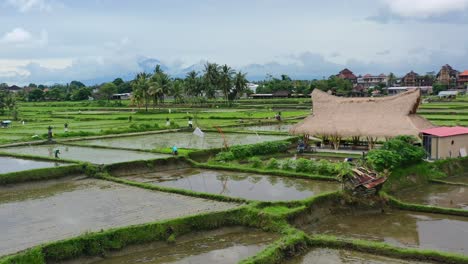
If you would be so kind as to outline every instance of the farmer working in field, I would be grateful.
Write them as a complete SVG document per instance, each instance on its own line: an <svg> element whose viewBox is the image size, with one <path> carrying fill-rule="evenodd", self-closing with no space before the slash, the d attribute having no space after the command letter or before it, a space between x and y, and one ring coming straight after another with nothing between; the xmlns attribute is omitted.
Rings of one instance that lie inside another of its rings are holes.
<svg viewBox="0 0 468 264"><path fill-rule="evenodd" d="M54 155L56 159L59 159L60 150L59 149L55 149L54 151Z"/></svg>
<svg viewBox="0 0 468 264"><path fill-rule="evenodd" d="M172 149L172 154L176 156L178 155L178 148L175 146L173 146Z"/></svg>

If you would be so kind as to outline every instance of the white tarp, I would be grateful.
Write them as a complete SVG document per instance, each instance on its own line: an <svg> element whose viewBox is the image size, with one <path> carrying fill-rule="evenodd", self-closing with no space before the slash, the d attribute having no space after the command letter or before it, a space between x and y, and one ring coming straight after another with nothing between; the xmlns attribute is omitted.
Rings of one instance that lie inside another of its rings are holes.
<svg viewBox="0 0 468 264"><path fill-rule="evenodd" d="M193 135L195 135L199 137L203 138L205 134L204 133L198 126L197 129L196 127L193 133Z"/></svg>

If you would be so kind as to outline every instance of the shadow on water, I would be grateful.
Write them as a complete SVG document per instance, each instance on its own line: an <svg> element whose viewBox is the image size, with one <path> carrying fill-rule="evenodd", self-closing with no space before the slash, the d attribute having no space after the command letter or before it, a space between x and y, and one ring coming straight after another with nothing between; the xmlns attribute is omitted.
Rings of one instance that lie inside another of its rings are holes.
<svg viewBox="0 0 468 264"><path fill-rule="evenodd" d="M468 222L465 217L461 217L421 213L394 210L385 212L377 211L358 211L315 218L315 221L300 225L299 228L310 234L326 234L344 237L384 242L398 246L440 250L464 254L468 254Z"/></svg>
<svg viewBox="0 0 468 264"><path fill-rule="evenodd" d="M10 157L0 157L0 174L34 169L45 168L56 167L65 165L64 163L44 161L30 160L18 158Z"/></svg>
<svg viewBox="0 0 468 264"><path fill-rule="evenodd" d="M239 197L247 199L272 201L275 200L297 200L327 192L335 191L340 189L340 185L334 182L320 181L283 177L234 172L229 171L207 170L189 168L182 169L134 175L125 178L131 180L169 187L185 189L201 192L205 192L235 197Z"/></svg>
<svg viewBox="0 0 468 264"><path fill-rule="evenodd" d="M223 228L212 231L196 232L176 238L175 244L169 244L165 242L156 242L144 245L131 246L121 251L111 252L107 258L97 258L79 259L62 263L71 264L86 263L91 264L115 264L138 263L152 264L159 263L188 263L193 264L216 263L237 263L241 260L250 256L254 255L279 237L277 234L263 232L258 230L240 227L233 227L229 228Z"/></svg>
<svg viewBox="0 0 468 264"><path fill-rule="evenodd" d="M423 264L423 262L410 261L391 258L375 255L369 254L353 251L344 250L328 249L317 248L312 250L308 253L302 256L296 257L290 260L285 262L285 264L353 264Z"/></svg>

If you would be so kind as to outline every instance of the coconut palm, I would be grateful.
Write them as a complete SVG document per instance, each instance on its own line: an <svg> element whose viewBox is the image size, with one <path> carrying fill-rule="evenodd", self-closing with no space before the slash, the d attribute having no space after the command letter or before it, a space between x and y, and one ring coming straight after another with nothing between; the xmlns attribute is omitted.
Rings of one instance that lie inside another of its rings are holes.
<svg viewBox="0 0 468 264"><path fill-rule="evenodd" d="M187 95L192 96L197 96L201 95L202 92L200 78L198 77L198 73L194 71L191 71L187 73L185 80L185 88Z"/></svg>
<svg viewBox="0 0 468 264"><path fill-rule="evenodd" d="M230 94L232 86L233 76L236 72L230 67L225 64L221 68L221 69L219 73L219 87L222 89L226 102L229 100L228 95Z"/></svg>
<svg viewBox="0 0 468 264"><path fill-rule="evenodd" d="M169 93L169 92L171 81L168 75L161 69L160 65L155 66L154 74L151 76L150 81L150 86L149 91L153 101L153 107L159 102L157 101L163 102L164 100L164 96Z"/></svg>
<svg viewBox="0 0 468 264"><path fill-rule="evenodd" d="M144 102L145 106L145 110L147 113L150 99L150 95L149 90L150 87L149 82L150 75L144 72L142 72L137 74L135 78L132 82L132 89L134 94L133 95L135 99L138 103L140 105L142 101Z"/></svg>
<svg viewBox="0 0 468 264"><path fill-rule="evenodd" d="M240 71L234 75L233 82L233 89L230 94L229 97L230 100L235 100L237 97L239 95L247 89L247 86L248 82L246 78L246 73L243 73Z"/></svg>
<svg viewBox="0 0 468 264"><path fill-rule="evenodd" d="M174 81L173 81L171 86L170 93L174 98L174 102L177 103L181 103L185 100L183 100L184 96L184 81L179 79L178 79Z"/></svg>
<svg viewBox="0 0 468 264"><path fill-rule="evenodd" d="M220 68L218 64L214 63L210 63L208 62L205 66L203 80L205 87L205 93L208 98L214 98L215 96L216 90L219 84L219 72Z"/></svg>

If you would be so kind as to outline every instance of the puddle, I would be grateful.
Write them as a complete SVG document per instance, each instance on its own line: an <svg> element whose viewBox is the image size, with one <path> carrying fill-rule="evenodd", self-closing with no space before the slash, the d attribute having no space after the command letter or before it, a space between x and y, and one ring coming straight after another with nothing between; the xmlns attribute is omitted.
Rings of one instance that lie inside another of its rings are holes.
<svg viewBox="0 0 468 264"><path fill-rule="evenodd" d="M144 245L139 245L131 246L121 251L115 252L111 252L107 258L92 258L69 261L62 264L71 264L85 263L90 264L115 264L138 263L152 264L159 263L188 263L192 264L219 263L233 264L256 254L279 237L277 234L263 232L258 230L239 227L234 227L230 228L223 228L212 231L197 232L178 237L175 244L169 244L165 242L156 242Z"/></svg>
<svg viewBox="0 0 468 264"><path fill-rule="evenodd" d="M398 246L407 247L413 247L446 251L464 254L468 254L468 218L464 217L449 216L433 214L399 211L395 210L384 213L370 212L361 212L351 215L331 216L317 219L317 222L305 225L299 228L310 234L326 234L344 237L384 242Z"/></svg>
<svg viewBox="0 0 468 264"><path fill-rule="evenodd" d="M175 133L166 133L136 136L101 139L80 141L82 144L91 145L117 147L136 149L150 149L171 147L175 145L179 148L206 149L213 148L220 148L224 147L224 143L222 135L218 133L205 133L203 138L197 136L191 133L179 132ZM286 136L260 135L252 134L230 133L226 133L225 136L229 146L251 144L269 141L283 140L289 138Z"/></svg>
<svg viewBox="0 0 468 264"><path fill-rule="evenodd" d="M241 127L242 129L252 131L266 131L273 132L271 131L278 132L288 132L290 128L294 126L293 124L278 124L276 125L269 125L255 126L251 126Z"/></svg>
<svg viewBox="0 0 468 264"><path fill-rule="evenodd" d="M417 187L408 189L395 193L395 197L405 202L444 207L455 208L463 209L468 210L468 187L463 186L459 186L440 184L426 184Z"/></svg>
<svg viewBox="0 0 468 264"><path fill-rule="evenodd" d="M353 251L332 249L324 248L318 248L312 250L305 255L294 258L283 263L286 264L351 264L429 264L426 262L421 262L397 259L383 256L376 255Z"/></svg>
<svg viewBox="0 0 468 264"><path fill-rule="evenodd" d="M442 179L449 182L462 183L468 184L468 174L464 174L464 175L449 177L445 179Z"/></svg>
<svg viewBox="0 0 468 264"><path fill-rule="evenodd" d="M278 200L299 200L326 192L338 191L342 187L336 182L319 181L282 177L244 173L225 171L187 168L183 169L134 175L125 178L136 181L149 183L157 185L191 190L200 192L204 192L255 200L265 200L269 201Z"/></svg>
<svg viewBox="0 0 468 264"><path fill-rule="evenodd" d="M96 164L108 164L115 163L138 160L162 158L168 157L171 155L163 154L157 154L133 151L109 149L73 146L61 145L54 144L56 145L36 145L17 147L7 148L1 149L1 151L20 154L41 156L54 158L54 150L59 148L60 152L59 157L65 159L89 162Z"/></svg>
<svg viewBox="0 0 468 264"><path fill-rule="evenodd" d="M45 168L56 167L66 165L64 163L44 161L32 160L17 158L0 156L0 174L27 170Z"/></svg>
<svg viewBox="0 0 468 264"><path fill-rule="evenodd" d="M1 232L0 247L0 255L12 253L43 243L77 236L85 232L144 223L206 212L227 210L237 205L167 193L157 192L100 180L78 177L73 179L49 181L2 186L0 190L0 228Z"/></svg>

